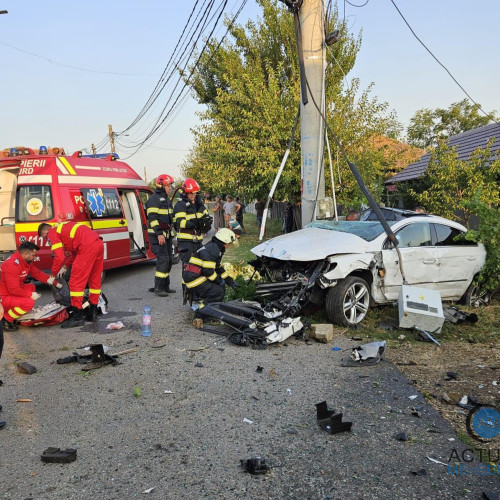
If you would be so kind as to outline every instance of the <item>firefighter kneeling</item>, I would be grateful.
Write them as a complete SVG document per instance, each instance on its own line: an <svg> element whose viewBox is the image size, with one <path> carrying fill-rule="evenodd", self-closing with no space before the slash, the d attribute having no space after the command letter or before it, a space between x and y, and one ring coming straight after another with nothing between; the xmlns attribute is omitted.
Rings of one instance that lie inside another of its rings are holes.
<svg viewBox="0 0 500 500"><path fill-rule="evenodd" d="M205 304L223 301L224 297L226 284L234 288L237 286L233 279L230 277L221 265L221 260L224 253L231 243L236 242L236 237L233 231L226 228L221 228L208 244L204 245L193 254L188 262L183 264L183 274L182 272L183 283L188 291L193 293L194 298Z"/></svg>

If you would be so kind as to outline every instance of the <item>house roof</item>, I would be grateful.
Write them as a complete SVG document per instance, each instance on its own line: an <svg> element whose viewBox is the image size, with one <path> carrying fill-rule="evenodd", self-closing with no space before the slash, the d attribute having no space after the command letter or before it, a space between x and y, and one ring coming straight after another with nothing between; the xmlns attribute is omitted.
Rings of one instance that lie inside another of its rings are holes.
<svg viewBox="0 0 500 500"><path fill-rule="evenodd" d="M491 147L492 156L492 160L499 158L500 142L500 124L494 123L455 135L450 137L447 141L448 146L453 147L458 154L458 159L462 161L469 159L473 152L479 148L485 148L488 142L492 138L496 138ZM424 174L427 168L430 158L430 153L426 153L417 161L409 165L403 170L385 182L385 184L390 184L412 180L418 178Z"/></svg>

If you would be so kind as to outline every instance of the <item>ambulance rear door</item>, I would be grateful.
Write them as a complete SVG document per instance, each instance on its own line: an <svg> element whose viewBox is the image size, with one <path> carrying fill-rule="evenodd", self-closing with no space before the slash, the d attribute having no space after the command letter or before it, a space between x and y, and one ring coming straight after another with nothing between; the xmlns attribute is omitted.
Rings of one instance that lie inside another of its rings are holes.
<svg viewBox="0 0 500 500"><path fill-rule="evenodd" d="M16 249L15 226L15 209L17 181L20 165L20 160L15 160L11 161L3 161L0 165L0 258L0 262L9 257Z"/></svg>
<svg viewBox="0 0 500 500"><path fill-rule="evenodd" d="M129 235L127 221L124 215L118 192L116 188L82 188L81 190L92 228L98 232L103 239L104 245L104 269L108 269L125 265L130 262L129 239Z"/></svg>

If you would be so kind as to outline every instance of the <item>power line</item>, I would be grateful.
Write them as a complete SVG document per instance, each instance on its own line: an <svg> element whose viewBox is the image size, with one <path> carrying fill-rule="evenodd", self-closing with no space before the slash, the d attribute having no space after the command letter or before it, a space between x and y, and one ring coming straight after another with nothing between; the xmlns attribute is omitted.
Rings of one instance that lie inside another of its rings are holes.
<svg viewBox="0 0 500 500"><path fill-rule="evenodd" d="M156 76L152 74L130 73L118 72L110 71L106 71L84 68L63 63L56 61L52 59L20 48L0 40L0 44L7 46L13 49L18 51L47 61L52 64L59 66L77 70L87 72L101 74L107 74L123 76Z"/></svg>
<svg viewBox="0 0 500 500"><path fill-rule="evenodd" d="M393 5L402 19L410 30L413 35L418 41L434 59L448 74L457 85L465 94L478 108L482 113L492 121L500 125L500 123L494 119L492 114L489 114L484 111L479 103L476 102L465 89L457 80L453 75L447 68L433 53L417 35L396 4L394 0L390 0Z"/></svg>
<svg viewBox="0 0 500 500"><path fill-rule="evenodd" d="M354 7L359 8L366 6L369 2L371 0L367 0L362 4L360 5L354 4L348 0L344 0L344 6L346 2L350 5Z"/></svg>

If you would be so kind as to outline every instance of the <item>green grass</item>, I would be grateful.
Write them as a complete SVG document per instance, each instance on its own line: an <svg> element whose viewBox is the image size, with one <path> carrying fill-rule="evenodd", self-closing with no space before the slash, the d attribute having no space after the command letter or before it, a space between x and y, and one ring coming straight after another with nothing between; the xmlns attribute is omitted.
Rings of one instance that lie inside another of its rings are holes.
<svg viewBox="0 0 500 500"><path fill-rule="evenodd" d="M246 234L241 236L239 239L239 246L235 248L232 244L226 251L224 257L223 262L229 262L235 264L245 265L250 260L254 259L255 255L250 250L259 244L259 234L256 222L256 216L252 214L244 214L244 223ZM269 239L282 233L281 229L282 225L282 220L268 220L266 227L266 234L265 239Z"/></svg>

